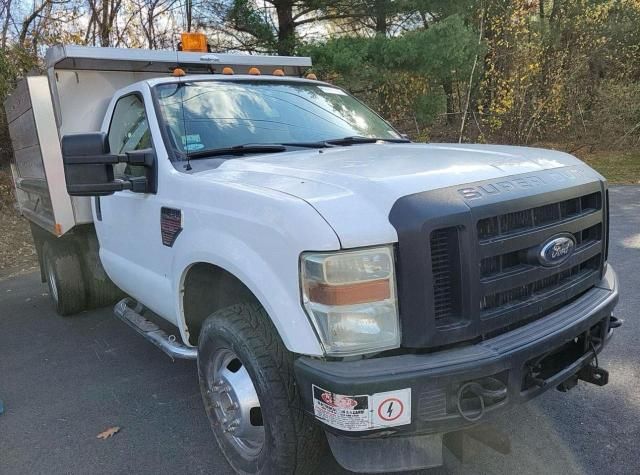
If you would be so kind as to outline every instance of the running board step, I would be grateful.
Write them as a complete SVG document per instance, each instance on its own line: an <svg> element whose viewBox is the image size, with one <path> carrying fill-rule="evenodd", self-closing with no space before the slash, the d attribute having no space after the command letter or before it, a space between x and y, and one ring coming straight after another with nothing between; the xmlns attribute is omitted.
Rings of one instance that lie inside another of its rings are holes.
<svg viewBox="0 0 640 475"><path fill-rule="evenodd" d="M197 359L197 348L189 347L179 342L174 335L169 335L156 324L146 319L142 314L144 307L133 300L129 298L124 298L114 306L114 315L127 324L173 359Z"/></svg>

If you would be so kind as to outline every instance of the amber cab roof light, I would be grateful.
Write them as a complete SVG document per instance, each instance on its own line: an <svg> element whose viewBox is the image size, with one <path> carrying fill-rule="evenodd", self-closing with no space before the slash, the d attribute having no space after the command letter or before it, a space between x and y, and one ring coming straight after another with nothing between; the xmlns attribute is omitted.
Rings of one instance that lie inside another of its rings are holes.
<svg viewBox="0 0 640 475"><path fill-rule="evenodd" d="M207 39L206 35L202 33L185 32L181 34L182 51L189 52L208 52Z"/></svg>

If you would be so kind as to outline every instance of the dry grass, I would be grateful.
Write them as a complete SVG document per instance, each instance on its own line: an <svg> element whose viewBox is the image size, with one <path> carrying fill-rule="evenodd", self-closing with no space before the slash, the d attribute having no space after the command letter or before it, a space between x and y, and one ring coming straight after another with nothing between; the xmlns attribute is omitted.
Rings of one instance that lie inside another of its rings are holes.
<svg viewBox="0 0 640 475"><path fill-rule="evenodd" d="M3 168L0 173L0 279L17 274L31 271L39 268L28 222L18 214L15 205L11 175L9 169Z"/></svg>
<svg viewBox="0 0 640 475"><path fill-rule="evenodd" d="M576 152L576 155L587 163L608 179L611 184L640 184L640 151L636 150L634 151L600 151L588 153L584 153Z"/></svg>

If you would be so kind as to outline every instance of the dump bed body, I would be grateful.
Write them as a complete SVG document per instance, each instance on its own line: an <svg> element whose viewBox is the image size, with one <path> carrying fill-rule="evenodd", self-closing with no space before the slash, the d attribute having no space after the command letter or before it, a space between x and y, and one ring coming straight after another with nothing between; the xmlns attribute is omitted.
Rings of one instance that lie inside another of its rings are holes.
<svg viewBox="0 0 640 475"><path fill-rule="evenodd" d="M301 76L311 65L310 58L142 50L138 49L100 48L76 46L55 46L48 50L45 61L46 71L44 75L27 77L21 80L5 103L15 160L12 166L19 208L28 219L56 235L62 235L78 224L90 223L92 219L89 198L71 197L67 194L59 139L66 134L96 131L100 129L110 100L117 90L139 81L169 75L179 66L189 74L197 73L218 74L228 65L237 73L244 74L255 65L268 74L278 67L290 76Z"/></svg>

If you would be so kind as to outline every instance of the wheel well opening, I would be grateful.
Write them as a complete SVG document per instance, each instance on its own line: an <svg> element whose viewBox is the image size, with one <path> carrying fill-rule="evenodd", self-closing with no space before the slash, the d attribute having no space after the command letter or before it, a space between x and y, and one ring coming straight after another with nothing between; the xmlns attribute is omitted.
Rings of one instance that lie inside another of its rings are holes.
<svg viewBox="0 0 640 475"><path fill-rule="evenodd" d="M253 294L239 279L224 269L209 263L199 263L191 266L186 275L184 281L183 308L185 321L189 334L189 342L193 345L197 345L200 332L204 320L213 313L223 308L236 304L246 302L258 302L257 298Z"/></svg>

